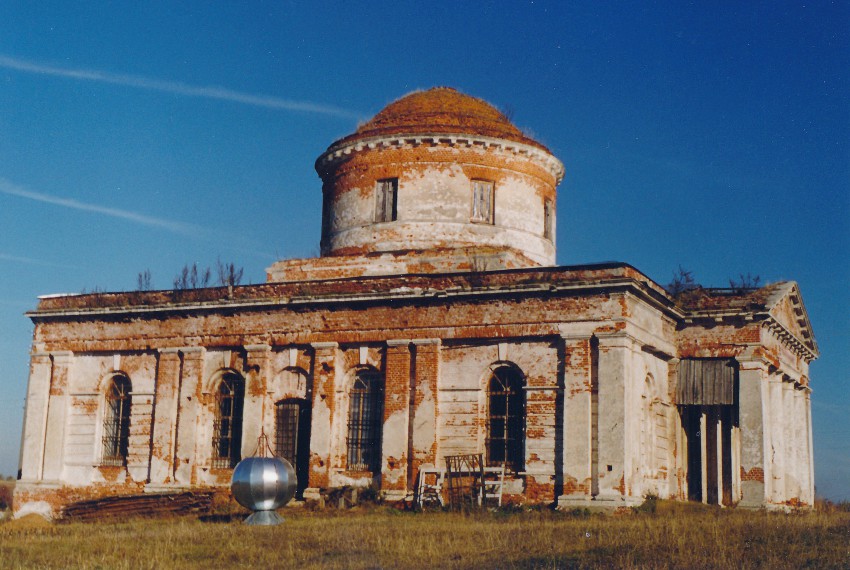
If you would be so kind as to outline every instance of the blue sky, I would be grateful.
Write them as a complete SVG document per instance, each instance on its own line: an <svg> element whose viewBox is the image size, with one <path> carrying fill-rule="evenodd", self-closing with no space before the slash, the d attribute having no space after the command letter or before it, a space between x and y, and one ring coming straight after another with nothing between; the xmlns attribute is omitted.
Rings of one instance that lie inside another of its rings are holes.
<svg viewBox="0 0 850 570"><path fill-rule="evenodd" d="M329 3L296 2L70 3L8 1L0 5L0 357L6 365L0 380L0 474L16 472L32 326L23 315L43 293L133 289L139 272L149 268L156 288L168 288L184 263L215 264L217 258L244 266L246 281L263 282L264 268L280 257L306 257L318 254L321 187L313 161L334 140L349 133L391 101L415 89L447 84L506 109L517 125L549 147L566 165L558 202L558 263L564 265L613 260L628 262L663 284L681 263L705 285L726 286L730 277L749 272L765 281L798 280L822 354L811 367L817 492L832 499L850 499L850 302L850 33L850 3L784 3L425 2Z"/></svg>

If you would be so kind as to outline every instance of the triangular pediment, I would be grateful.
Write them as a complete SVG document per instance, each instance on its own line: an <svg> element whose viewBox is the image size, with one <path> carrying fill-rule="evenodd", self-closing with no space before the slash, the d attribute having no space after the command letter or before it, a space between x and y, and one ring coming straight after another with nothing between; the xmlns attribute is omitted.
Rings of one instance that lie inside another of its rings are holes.
<svg viewBox="0 0 850 570"><path fill-rule="evenodd" d="M769 312L775 321L781 325L793 336L816 356L818 355L818 349L807 313L800 294L799 288L796 282L791 281L783 284L771 295L766 304Z"/></svg>

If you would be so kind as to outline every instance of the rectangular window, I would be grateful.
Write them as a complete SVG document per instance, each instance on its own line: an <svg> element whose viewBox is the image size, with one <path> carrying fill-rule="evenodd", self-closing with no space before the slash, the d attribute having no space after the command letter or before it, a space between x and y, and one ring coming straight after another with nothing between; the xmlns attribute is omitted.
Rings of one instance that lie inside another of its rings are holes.
<svg viewBox="0 0 850 570"><path fill-rule="evenodd" d="M494 197L494 184L492 181L480 180L473 180L472 213L472 221L492 224L494 221L493 209Z"/></svg>
<svg viewBox="0 0 850 570"><path fill-rule="evenodd" d="M376 211L375 222L388 222L397 220L397 200L398 178L378 180L376 186Z"/></svg>
<svg viewBox="0 0 850 570"><path fill-rule="evenodd" d="M553 201L548 199L544 201L544 239L553 240L554 236L554 206Z"/></svg>
<svg viewBox="0 0 850 570"><path fill-rule="evenodd" d="M276 403L276 422L275 445L275 454L286 459L295 467L298 453L298 442L299 422L301 414L301 405L296 401L289 400Z"/></svg>
<svg viewBox="0 0 850 570"><path fill-rule="evenodd" d="M320 247L324 247L329 241L329 237L331 234L332 196L331 192L323 192L323 200L322 211Z"/></svg>

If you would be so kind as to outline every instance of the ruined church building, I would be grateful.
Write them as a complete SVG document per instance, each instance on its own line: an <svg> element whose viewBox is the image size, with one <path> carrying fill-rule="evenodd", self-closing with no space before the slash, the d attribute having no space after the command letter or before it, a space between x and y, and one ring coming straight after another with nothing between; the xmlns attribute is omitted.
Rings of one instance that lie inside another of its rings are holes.
<svg viewBox="0 0 850 570"><path fill-rule="evenodd" d="M264 284L218 288L45 296L28 315L35 324L24 426L21 469L15 500L16 512L56 515L70 502L106 496L212 488L227 492L234 464L255 452L260 433L268 434L273 448L295 464L301 492L307 499L332 486L374 486L389 500L410 496L420 467L442 467L447 455L481 453L486 465L506 466L505 500L566 506L634 506L648 496L752 507L806 507L814 502L809 364L819 353L797 285L786 281L748 290L700 289L675 297L627 263L555 266L556 189L565 169L546 147L524 134L489 103L443 87L405 95L323 152L314 165L323 183L321 257L274 262Z"/></svg>

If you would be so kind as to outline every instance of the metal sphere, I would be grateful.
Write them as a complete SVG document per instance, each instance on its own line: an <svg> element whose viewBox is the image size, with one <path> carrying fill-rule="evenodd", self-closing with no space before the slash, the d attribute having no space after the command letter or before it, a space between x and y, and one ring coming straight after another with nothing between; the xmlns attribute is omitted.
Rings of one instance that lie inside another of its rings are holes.
<svg viewBox="0 0 850 570"><path fill-rule="evenodd" d="M232 495L241 506L253 511L272 511L283 506L291 500L296 491L297 483L295 470L287 459L275 457L248 457L238 463L233 472L231 484Z"/></svg>

